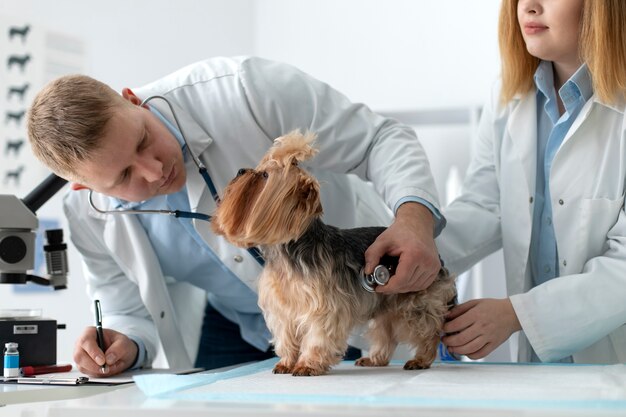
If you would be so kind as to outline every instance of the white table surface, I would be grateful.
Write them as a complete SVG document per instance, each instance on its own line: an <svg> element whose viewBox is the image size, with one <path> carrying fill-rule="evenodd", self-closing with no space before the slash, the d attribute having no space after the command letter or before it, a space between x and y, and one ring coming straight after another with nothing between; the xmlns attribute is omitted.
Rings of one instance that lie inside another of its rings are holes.
<svg viewBox="0 0 626 417"><path fill-rule="evenodd" d="M20 416L29 417L43 417L47 415L47 410L50 405L68 400L87 397L109 392L114 390L134 386L132 385L119 385L115 386L103 385L77 386L57 386L14 384L0 384L0 417L16 417Z"/></svg>
<svg viewBox="0 0 626 417"><path fill-rule="evenodd" d="M339 416L343 417L354 416L363 417L386 416L403 417L413 416L417 417L424 416L440 417L447 416L482 417L502 416L513 417L590 417L589 410L581 411L490 409L403 408L383 407L368 408L360 407L347 407L301 406L274 404L224 404L220 405L186 401L165 400L146 397L134 384L114 391L72 400L40 403L38 407L18 407L11 409L9 405L6 410L12 412L5 416L20 417L125 417L193 417L220 416L239 417L260 416L264 417L275 416L311 416L330 417ZM615 412L604 411L593 413L593 417L610 416L624 416L625 412Z"/></svg>
<svg viewBox="0 0 626 417"><path fill-rule="evenodd" d="M146 417L247 416L325 416L356 416L360 417L381 416L457 416L474 417L509 416L513 417L544 416L548 417L565 416L571 417L586 416L626 416L626 409L602 409L592 410L517 408L504 405L494 408L479 406L474 407L418 406L402 406L386 405L382 406L309 404L263 403L208 402L150 397L143 394L135 384L130 385L62 387L3 385L0 394L0 404L9 404L0 408L0 417L102 417L117 416Z"/></svg>

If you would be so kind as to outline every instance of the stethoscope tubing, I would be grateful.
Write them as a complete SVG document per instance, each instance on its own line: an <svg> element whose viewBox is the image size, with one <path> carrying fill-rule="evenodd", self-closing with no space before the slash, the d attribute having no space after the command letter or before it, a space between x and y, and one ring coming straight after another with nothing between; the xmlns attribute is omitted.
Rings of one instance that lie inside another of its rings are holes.
<svg viewBox="0 0 626 417"><path fill-rule="evenodd" d="M126 209L104 210L97 207L93 201L93 190L89 190L88 197L88 202L91 208L100 214L111 215L133 215L148 214L169 215L178 218L185 218L196 219L206 221L211 221L211 216L203 213L191 212L178 210L154 209L143 210L135 209ZM193 152L190 147L177 116L169 100L162 96L158 95L153 95L142 101L141 106L143 106L153 99L161 99L167 104L173 116L178 129L185 144L188 152L197 167L200 174L204 180L216 204L220 204L220 199L215 186L208 173L207 169ZM255 247L246 249L262 267L265 262L259 249Z"/></svg>
<svg viewBox="0 0 626 417"><path fill-rule="evenodd" d="M211 221L211 216L203 213L190 212L178 210L154 209L127 209L105 210L98 208L93 201L93 190L89 190L88 196L88 200L90 207L99 213L107 215L126 214L133 215L148 214L153 214L170 215L177 218L189 218L207 221Z"/></svg>

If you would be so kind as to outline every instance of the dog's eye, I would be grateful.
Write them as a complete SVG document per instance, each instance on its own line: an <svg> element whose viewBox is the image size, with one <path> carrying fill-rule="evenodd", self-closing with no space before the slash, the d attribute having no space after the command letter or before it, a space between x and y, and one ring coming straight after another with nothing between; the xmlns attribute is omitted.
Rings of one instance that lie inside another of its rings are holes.
<svg viewBox="0 0 626 417"><path fill-rule="evenodd" d="M260 174L264 177L263 178L267 179L269 175L268 174L266 171L264 171Z"/></svg>
<svg viewBox="0 0 626 417"><path fill-rule="evenodd" d="M237 177L238 177L245 174L248 170L243 168L238 170Z"/></svg>

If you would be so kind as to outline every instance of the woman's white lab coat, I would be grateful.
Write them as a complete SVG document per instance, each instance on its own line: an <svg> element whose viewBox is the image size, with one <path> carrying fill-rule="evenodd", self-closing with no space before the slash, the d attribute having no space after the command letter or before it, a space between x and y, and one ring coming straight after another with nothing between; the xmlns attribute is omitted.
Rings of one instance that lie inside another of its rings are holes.
<svg viewBox="0 0 626 417"><path fill-rule="evenodd" d="M542 361L554 361L572 354L575 362L626 362L626 217L624 210L626 167L626 146L624 104L610 106L602 103L594 96L586 103L555 155L550 175L551 200L560 272L560 277L532 289L529 264L529 250L536 180L537 144L536 92L517 98L504 107L498 104L499 92L497 87L482 116L476 145L461 195L444 212L449 224L436 242L446 263L456 273L465 270L491 252L503 246L508 294L522 326L519 359L526 362L530 357L528 340Z"/></svg>
<svg viewBox="0 0 626 417"><path fill-rule="evenodd" d="M342 227L389 224L392 218L389 209L402 197L412 195L423 198L438 207L436 192L426 157L411 128L374 114L364 105L352 103L332 88L287 65L255 58L217 58L197 63L134 92L142 99L157 93L166 96L174 106L182 128L196 155L200 156L220 194L240 168L254 167L272 144L273 139L297 128L317 133L319 153L308 165L320 181L326 222ZM163 275L147 235L135 216L100 215L88 206L85 192L70 192L65 201L65 209L70 225L72 241L83 255L89 295L103 301L105 326L140 338L146 345L149 363L154 358L159 339L171 367L188 367L195 361L206 299L204 292ZM195 221L195 227L225 265L255 291L260 267L245 250L234 247L211 233L207 222ZM211 214L215 208L211 195L192 162L187 163L187 185L191 209ZM102 208L113 208L112 199L94 193L95 203ZM155 100L151 102L172 122L172 114L162 101ZM371 180L383 199L374 190L371 185L344 173L354 173Z"/></svg>

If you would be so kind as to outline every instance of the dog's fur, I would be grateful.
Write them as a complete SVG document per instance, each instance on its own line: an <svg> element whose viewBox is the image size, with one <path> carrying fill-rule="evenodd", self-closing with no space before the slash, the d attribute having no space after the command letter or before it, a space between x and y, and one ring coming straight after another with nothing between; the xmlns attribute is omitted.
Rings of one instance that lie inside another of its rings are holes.
<svg viewBox="0 0 626 417"><path fill-rule="evenodd" d="M259 246L267 262L259 280L259 304L272 334L275 351L280 358L274 369L274 373L291 373L297 376L322 375L340 361L346 349L349 334L355 326L369 322L370 355L356 360L358 366L386 366L398 343L405 342L416 348L415 357L404 364L405 369L427 369L434 360L448 303L456 297L454 280L443 267L438 278L427 290L405 294L386 295L368 292L361 287L358 276L364 265L364 251L385 228L373 227L341 230L321 222L322 211L318 181L298 166L298 162L311 158L317 151L311 145L315 135L293 132L278 139L255 169L242 170L229 184L212 221L213 231L239 247Z"/></svg>

